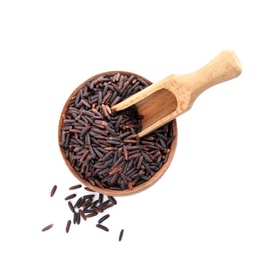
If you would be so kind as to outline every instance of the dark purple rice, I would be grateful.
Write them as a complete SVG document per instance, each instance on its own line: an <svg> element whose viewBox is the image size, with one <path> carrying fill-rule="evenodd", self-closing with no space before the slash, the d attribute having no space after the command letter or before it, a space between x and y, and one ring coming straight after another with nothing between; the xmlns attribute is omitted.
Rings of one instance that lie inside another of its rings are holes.
<svg viewBox="0 0 260 260"><path fill-rule="evenodd" d="M99 201L97 198L95 201L93 201L90 207L92 209L96 207L98 205Z"/></svg>
<svg viewBox="0 0 260 260"><path fill-rule="evenodd" d="M66 233L68 233L70 229L71 224L71 220L68 220L67 222L66 229Z"/></svg>
<svg viewBox="0 0 260 260"><path fill-rule="evenodd" d="M84 194L83 199L87 200L85 199L92 199L96 196L93 194L87 194L89 195L85 195Z"/></svg>
<svg viewBox="0 0 260 260"><path fill-rule="evenodd" d="M110 217L110 216L111 215L107 214L105 215L98 220L98 224L100 224Z"/></svg>
<svg viewBox="0 0 260 260"><path fill-rule="evenodd" d="M123 237L124 231L124 229L121 229L119 236L119 241L121 241Z"/></svg>
<svg viewBox="0 0 260 260"><path fill-rule="evenodd" d="M116 205L117 203L116 199L112 196L107 196L109 200L110 200L112 204Z"/></svg>
<svg viewBox="0 0 260 260"><path fill-rule="evenodd" d="M101 229L107 232L110 230L105 226L100 224L96 224L96 227Z"/></svg>
<svg viewBox="0 0 260 260"><path fill-rule="evenodd" d="M102 202L99 206L99 208L103 209L109 204L110 204L111 201L108 199L106 201Z"/></svg>
<svg viewBox="0 0 260 260"><path fill-rule="evenodd" d="M78 217L77 212L74 212L73 215L73 224L76 224L77 223L77 219Z"/></svg>
<svg viewBox="0 0 260 260"><path fill-rule="evenodd" d="M87 210L88 209L89 209L93 202L92 203L92 199L91 199L87 201L86 200L86 205L84 202L84 205L82 204L83 211Z"/></svg>
<svg viewBox="0 0 260 260"><path fill-rule="evenodd" d="M50 193L50 197L53 197L57 189L57 185L54 185Z"/></svg>
<svg viewBox="0 0 260 260"><path fill-rule="evenodd" d="M75 210L71 202L72 201L68 201L68 205L70 209L74 214Z"/></svg>
<svg viewBox="0 0 260 260"><path fill-rule="evenodd" d="M104 202L104 194L98 193L98 199L93 200L95 199L95 194L90 194L84 195L78 199L74 206L73 205L71 201L68 201L68 205L70 209L73 213L73 223L79 225L82 217L86 222L87 218L93 217L104 211L104 210L117 204L117 203L114 197L106 195L108 197L107 198ZM96 227L108 232L109 230L107 227L101 224L103 222L108 218L110 217L110 214L106 214L98 220L98 224L96 224ZM72 221L68 219L65 230L67 234L68 233L69 233ZM50 224L42 229L42 233L52 228L54 224ZM71 194L64 199L67 200L74 198L75 196L76 198L76 194ZM87 187L84 189L93 192L92 190ZM78 187L78 189L80 185L77 185L73 186L70 187ZM75 210L76 206L78 209L78 211ZM119 241L121 240L122 236L122 234L120 239L119 237ZM55 188L53 188L53 189L55 193ZM116 159L118 160L120 157Z"/></svg>
<svg viewBox="0 0 260 260"><path fill-rule="evenodd" d="M82 198L83 197L79 197L75 204L74 203L74 208L78 207L76 208L79 208L82 204L82 200L84 202Z"/></svg>
<svg viewBox="0 0 260 260"><path fill-rule="evenodd" d="M95 211L91 213L86 215L87 218L90 218L95 216L98 215L98 212Z"/></svg>
<svg viewBox="0 0 260 260"><path fill-rule="evenodd" d="M102 209L103 211L109 208L114 206L114 204L112 203L111 203L107 204L107 205L102 207Z"/></svg>
<svg viewBox="0 0 260 260"><path fill-rule="evenodd" d="M104 211L100 206L96 206L92 209L99 213L102 213Z"/></svg>
<svg viewBox="0 0 260 260"><path fill-rule="evenodd" d="M72 195L67 195L69 196L65 197L65 200L69 200L75 198L76 196L76 194L70 194Z"/></svg>
<svg viewBox="0 0 260 260"><path fill-rule="evenodd" d="M103 201L103 196L104 198L103 194L99 193L99 203L101 204Z"/></svg>
<svg viewBox="0 0 260 260"><path fill-rule="evenodd" d="M97 212L95 210L91 209L85 209L87 210L83 209L83 212L86 213L90 213Z"/></svg>
<svg viewBox="0 0 260 260"><path fill-rule="evenodd" d="M71 190L78 189L82 187L82 185L80 184L72 186L68 189Z"/></svg>
<svg viewBox="0 0 260 260"><path fill-rule="evenodd" d="M79 213L82 218L86 221L87 218L82 209L79 209Z"/></svg>
<svg viewBox="0 0 260 260"><path fill-rule="evenodd" d="M142 118L133 107L122 112L115 113L110 109L113 105L134 94L146 88L149 84L142 79L133 75L128 76L118 72L111 76L105 75L99 76L94 80L86 82L84 87L72 98L67 111L63 116L63 124L61 128L61 133L60 146L63 148L67 158L74 169L81 178L86 180L94 186L116 190L133 189L133 187L142 184L154 176L167 161L171 143L174 139L174 135L171 122L161 127L145 137L139 138L137 134L141 129L141 122ZM129 174L130 169L134 169L135 173ZM142 178L137 175L139 171L141 172ZM120 177L127 175L128 179Z"/></svg>
<svg viewBox="0 0 260 260"><path fill-rule="evenodd" d="M79 226L80 223L81 215L79 211L76 213L77 217L76 221Z"/></svg>
<svg viewBox="0 0 260 260"><path fill-rule="evenodd" d="M44 232L52 228L53 226L53 224L49 224L51 225L48 225L42 229L42 232Z"/></svg>

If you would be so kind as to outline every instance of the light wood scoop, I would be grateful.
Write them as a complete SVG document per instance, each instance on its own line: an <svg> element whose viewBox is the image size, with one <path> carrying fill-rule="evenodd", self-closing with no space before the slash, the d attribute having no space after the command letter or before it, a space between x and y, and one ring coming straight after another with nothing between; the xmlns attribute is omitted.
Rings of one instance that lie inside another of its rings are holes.
<svg viewBox="0 0 260 260"><path fill-rule="evenodd" d="M171 75L137 93L112 107L113 111L120 111L134 105L136 106L139 115L143 115L142 124L142 130L138 135L141 137L146 135L158 128L171 121L178 116L189 110L198 96L207 89L215 85L229 80L235 78L240 75L242 71L242 67L237 57L233 51L225 50L220 53L207 64L193 73L181 75Z"/></svg>

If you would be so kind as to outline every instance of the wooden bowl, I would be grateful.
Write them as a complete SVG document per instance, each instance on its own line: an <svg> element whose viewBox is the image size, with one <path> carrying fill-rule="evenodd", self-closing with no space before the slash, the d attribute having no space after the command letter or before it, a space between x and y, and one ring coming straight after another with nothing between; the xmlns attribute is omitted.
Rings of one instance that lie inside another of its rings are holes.
<svg viewBox="0 0 260 260"><path fill-rule="evenodd" d="M145 182L136 186L131 189L119 190L114 190L106 188L102 188L93 185L85 179L81 178L73 168L70 162L66 157L65 153L65 149L59 145L60 151L63 159L68 168L75 178L84 185L96 192L112 196L123 196L132 195L140 192L145 190L150 187L158 181L164 174L167 170L174 156L177 144L177 140L178 136L176 119L171 122L175 138L173 140L171 144L168 159L163 165L160 169L152 178ZM133 76L139 77L146 81L147 83L152 84L149 80L137 74L129 72L121 71L110 71L95 75L85 81L76 88L71 94L68 98L62 110L59 121L58 130L58 145L61 140L61 128L63 124L63 117L67 112L69 104L72 98L78 93L80 89L84 88L86 82L91 81L102 75L106 75L111 76L118 72L128 76L135 75Z"/></svg>

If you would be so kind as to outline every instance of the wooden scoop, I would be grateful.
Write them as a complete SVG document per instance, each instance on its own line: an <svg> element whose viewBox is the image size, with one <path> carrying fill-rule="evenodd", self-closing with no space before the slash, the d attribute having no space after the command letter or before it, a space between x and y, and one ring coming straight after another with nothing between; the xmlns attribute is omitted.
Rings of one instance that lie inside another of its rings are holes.
<svg viewBox="0 0 260 260"><path fill-rule="evenodd" d="M146 135L158 128L171 121L178 116L189 110L198 96L205 90L215 85L234 78L240 75L242 71L242 67L237 57L233 51L224 50L203 67L193 73L181 75L171 75L137 93L112 107L113 111L120 111L134 105L136 106L139 115L143 115L142 126L142 130L138 135L141 137Z"/></svg>

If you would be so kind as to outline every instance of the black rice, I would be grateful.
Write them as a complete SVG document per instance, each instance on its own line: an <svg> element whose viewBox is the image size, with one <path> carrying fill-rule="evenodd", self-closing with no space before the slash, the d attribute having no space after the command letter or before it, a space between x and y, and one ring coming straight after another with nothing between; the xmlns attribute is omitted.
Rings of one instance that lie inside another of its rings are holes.
<svg viewBox="0 0 260 260"><path fill-rule="evenodd" d="M96 224L96 227L101 229L107 232L110 230L105 226L100 224Z"/></svg>
<svg viewBox="0 0 260 260"><path fill-rule="evenodd" d="M68 205L72 213L72 219L67 220L65 229L66 233L69 233L72 223L79 225L82 219L86 221L88 217L89 218L94 217L105 211L107 209L117 204L117 203L114 197L100 193L93 192L92 190L85 186L84 189L94 193L88 194L84 194L77 199L75 204L73 205L70 199L76 198L76 194L72 194L66 197L65 200L68 200ZM110 217L110 214L106 214L98 219L98 223L96 224L97 228L101 229L107 232L110 230L107 227L101 224ZM54 224L50 224L42 229L42 233L52 228ZM81 183L77 185L71 186L73 189L81 187ZM120 153L119 152L119 157L117 157L117 161L120 157ZM80 152L80 149L75 149L79 152ZM52 189L55 190L55 188Z"/></svg>
<svg viewBox="0 0 260 260"><path fill-rule="evenodd" d="M86 217L89 218L93 217L99 214L97 213L99 212L94 211L94 212L87 214Z"/></svg>
<svg viewBox="0 0 260 260"><path fill-rule="evenodd" d="M54 185L50 193L50 196L53 197L57 189L57 185Z"/></svg>
<svg viewBox="0 0 260 260"><path fill-rule="evenodd" d="M82 206L82 202L83 198L81 197L80 196L74 205L74 208L77 208L75 207L80 208L81 204ZM84 201L83 200L83 202L84 202Z"/></svg>
<svg viewBox="0 0 260 260"><path fill-rule="evenodd" d="M74 214L75 210L71 202L72 201L68 201L68 205L70 209Z"/></svg>
<svg viewBox="0 0 260 260"><path fill-rule="evenodd" d="M73 224L76 224L77 222L78 217L77 212L74 212L73 215Z"/></svg>
<svg viewBox="0 0 260 260"><path fill-rule="evenodd" d="M168 159L171 144L174 139L174 135L171 122L154 131L145 137L139 138L138 133L141 129L141 124L142 116L137 113L135 107L131 107L125 111L114 113L111 108L114 105L128 97L146 88L149 84L141 78L131 75L129 76L119 72L112 75L105 75L99 76L91 81L86 81L84 87L71 99L68 109L63 116L63 124L60 129L61 133L60 145L71 165L80 178L85 179L94 186L115 190L133 189L136 186L148 180L154 176ZM143 177L136 175L141 170ZM134 173L129 173L132 168ZM123 178L120 176L127 176L128 178Z"/></svg>
<svg viewBox="0 0 260 260"><path fill-rule="evenodd" d="M53 226L53 224L49 224L51 225L48 225L42 229L42 232L44 232L52 228Z"/></svg>
<svg viewBox="0 0 260 260"><path fill-rule="evenodd" d="M98 224L100 224L110 217L110 216L111 215L107 214L105 215L98 220Z"/></svg>
<svg viewBox="0 0 260 260"><path fill-rule="evenodd" d="M87 218L83 211L84 210L79 209L79 211L78 211L81 217L86 221Z"/></svg>
<svg viewBox="0 0 260 260"><path fill-rule="evenodd" d="M117 203L116 199L114 198L116 197L111 196L107 196L109 200L110 200L112 204L116 205Z"/></svg>
<svg viewBox="0 0 260 260"><path fill-rule="evenodd" d="M76 194L70 194L72 195L67 195L69 196L65 197L65 200L69 200L75 198L76 196Z"/></svg>
<svg viewBox="0 0 260 260"><path fill-rule="evenodd" d="M66 232L67 233L68 233L70 229L71 224L71 220L68 220L66 226L66 230L65 228Z"/></svg>
<svg viewBox="0 0 260 260"><path fill-rule="evenodd" d="M119 236L119 241L121 241L124 233L124 229L121 229Z"/></svg>
<svg viewBox="0 0 260 260"><path fill-rule="evenodd" d="M82 185L80 184L72 186L68 189L71 190L77 189L82 187Z"/></svg>
<svg viewBox="0 0 260 260"><path fill-rule="evenodd" d="M77 215L76 221L78 225L80 224L81 216L80 212L79 211L75 214Z"/></svg>

